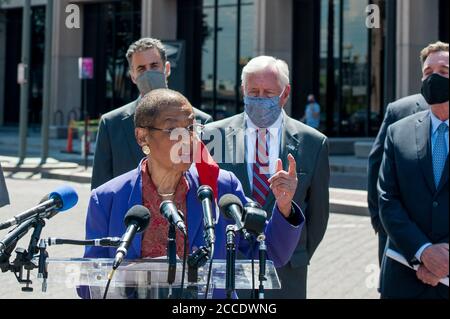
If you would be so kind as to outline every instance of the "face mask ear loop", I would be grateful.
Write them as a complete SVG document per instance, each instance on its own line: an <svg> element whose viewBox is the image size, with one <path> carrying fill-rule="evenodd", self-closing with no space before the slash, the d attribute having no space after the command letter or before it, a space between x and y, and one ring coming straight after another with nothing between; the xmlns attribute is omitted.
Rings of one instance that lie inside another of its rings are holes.
<svg viewBox="0 0 450 319"><path fill-rule="evenodd" d="M282 92L280 96L279 97L281 101L282 96L283 96L287 88L287 87L286 85Z"/></svg>
<svg viewBox="0 0 450 319"><path fill-rule="evenodd" d="M279 95L279 100L281 104L281 100L287 89L287 87L286 85L282 92L280 96ZM283 105L278 105L282 108L285 106Z"/></svg>

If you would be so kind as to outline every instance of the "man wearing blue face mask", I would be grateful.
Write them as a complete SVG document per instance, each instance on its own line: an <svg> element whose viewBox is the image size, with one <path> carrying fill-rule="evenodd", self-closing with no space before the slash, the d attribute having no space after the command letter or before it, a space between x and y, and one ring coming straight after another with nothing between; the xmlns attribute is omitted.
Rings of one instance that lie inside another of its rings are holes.
<svg viewBox="0 0 450 319"><path fill-rule="evenodd" d="M269 56L261 56L251 60L245 67L242 74L242 89L244 94L245 112L230 118L207 125L203 134L203 139L214 152L216 161L222 169L232 171L242 183L246 196L258 203L270 214L271 206L285 197L300 205L306 220L303 233L291 260L287 265L277 270L282 286L281 290L266 291L266 298L285 299L306 299L307 267L312 256L324 236L329 216L329 174L328 143L327 138L319 132L289 117L284 110L291 90L288 65L283 61ZM290 162L297 162L297 178L294 180L287 178L286 173ZM250 292L242 291L238 293L241 298L250 297ZM272 191L274 186L284 186L284 192ZM296 191L289 197L293 184L297 186Z"/></svg>
<svg viewBox="0 0 450 319"><path fill-rule="evenodd" d="M167 88L167 80L171 72L171 67L167 59L166 51L163 45L159 40L151 38L144 38L137 41L130 46L126 55L129 65L129 72L132 82L138 87L140 94L138 99L118 109L112 111L104 115L100 122L94 158L91 186L94 189L114 178L134 169L145 156L136 141L134 133L134 116L137 105L142 96L156 89ZM212 117L205 113L193 107L197 123L205 124L212 121Z"/></svg>

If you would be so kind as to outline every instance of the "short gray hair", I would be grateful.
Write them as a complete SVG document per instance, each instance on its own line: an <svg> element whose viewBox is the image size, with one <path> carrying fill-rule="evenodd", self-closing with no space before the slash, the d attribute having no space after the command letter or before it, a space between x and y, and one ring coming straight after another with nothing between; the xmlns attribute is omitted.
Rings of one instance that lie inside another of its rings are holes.
<svg viewBox="0 0 450 319"><path fill-rule="evenodd" d="M243 69L242 76L242 86L246 87L248 75L256 73L266 69L271 66L275 68L278 72L278 76L279 80L281 86L284 87L290 84L290 76L288 64L284 61L280 59L277 59L271 56L261 56L251 59Z"/></svg>
<svg viewBox="0 0 450 319"><path fill-rule="evenodd" d="M140 52L155 48L158 50L164 65L166 61L167 63L167 55L166 50L164 46L160 40L152 38L143 38L139 40L130 45L130 46L126 54L126 57L128 61L130 69L131 69L132 65L132 57L135 53Z"/></svg>

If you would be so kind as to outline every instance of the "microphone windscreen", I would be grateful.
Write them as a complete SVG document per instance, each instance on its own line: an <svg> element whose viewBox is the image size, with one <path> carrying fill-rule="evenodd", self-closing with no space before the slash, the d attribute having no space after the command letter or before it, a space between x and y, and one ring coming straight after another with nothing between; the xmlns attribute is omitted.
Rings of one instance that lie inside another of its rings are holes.
<svg viewBox="0 0 450 319"><path fill-rule="evenodd" d="M66 211L72 208L77 204L78 200L78 196L75 190L71 187L66 185L58 188L56 190L49 194L48 199L54 198L58 198L61 202L62 207L57 211L61 212Z"/></svg>
<svg viewBox="0 0 450 319"><path fill-rule="evenodd" d="M211 187L207 185L203 185L198 189L197 194L197 196L200 201L204 200L205 198L209 198L212 202L213 200L213 191Z"/></svg>
<svg viewBox="0 0 450 319"><path fill-rule="evenodd" d="M131 208L130 208L125 216L124 221L125 226L127 227L132 224L136 224L138 227L137 233L142 232L149 226L151 216L150 211L145 207L141 205L136 205Z"/></svg>
<svg viewBox="0 0 450 319"><path fill-rule="evenodd" d="M248 200L247 205L246 203L245 207L249 207L254 208L262 209L262 206L258 203L251 200Z"/></svg>
<svg viewBox="0 0 450 319"><path fill-rule="evenodd" d="M222 214L224 214L227 218L231 218L231 216L229 216L228 207L233 204L234 204L238 205L241 209L242 211L243 204L242 206L242 201L235 195L231 194L227 194L223 196L220 198L218 205Z"/></svg>
<svg viewBox="0 0 450 319"><path fill-rule="evenodd" d="M160 212L164 215L166 210L175 211L175 212L178 211L175 204L170 200L166 200L162 202L161 201L160 208Z"/></svg>

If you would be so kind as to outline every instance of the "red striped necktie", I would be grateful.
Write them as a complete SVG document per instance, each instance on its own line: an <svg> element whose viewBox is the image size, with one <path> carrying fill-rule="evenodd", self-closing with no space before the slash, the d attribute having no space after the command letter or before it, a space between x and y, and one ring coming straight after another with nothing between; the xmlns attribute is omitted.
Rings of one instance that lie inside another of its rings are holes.
<svg viewBox="0 0 450 319"><path fill-rule="evenodd" d="M262 206L264 206L266 202L267 197L270 191L270 185L268 181L270 177L269 155L268 146L268 129L258 129L257 132L255 154L255 162L253 166L253 199L257 202Z"/></svg>

